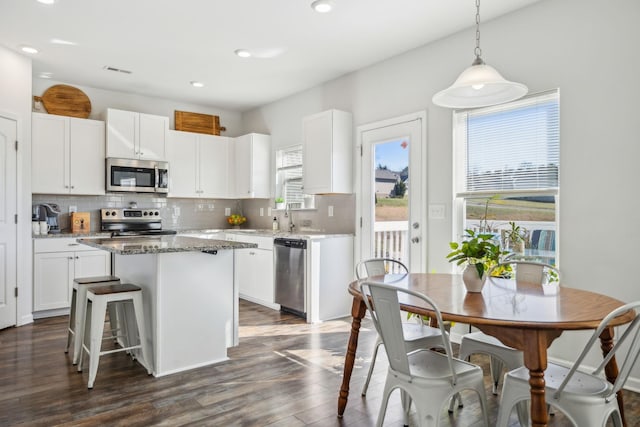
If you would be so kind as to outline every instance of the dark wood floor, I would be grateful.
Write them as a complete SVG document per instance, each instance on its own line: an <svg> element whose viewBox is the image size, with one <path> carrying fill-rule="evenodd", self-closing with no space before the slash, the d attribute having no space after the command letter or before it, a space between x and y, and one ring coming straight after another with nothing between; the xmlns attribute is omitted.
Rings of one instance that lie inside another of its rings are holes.
<svg viewBox="0 0 640 427"><path fill-rule="evenodd" d="M229 350L229 362L160 378L146 376L146 371L122 353L102 356L94 390L87 390L87 373L78 374L70 362L70 356L64 353L67 317L38 320L35 324L0 331L0 425L52 426L57 425L80 426L112 425L135 426L161 425L168 426L196 425L201 426L334 426L355 427L375 425L386 368L386 358L381 351L367 398L361 398L360 391L367 371L369 359L376 334L365 320L360 337L358 356L351 383L351 394L344 418L340 420L336 418L338 390L340 386L344 356L350 328L350 318L316 325L308 325L297 318L241 301L240 345ZM466 406L450 416L443 410L444 425L464 427L482 425L478 421L478 407L473 397L465 396ZM640 395L626 392L627 419L634 425L640 420ZM384 425L402 426L399 398L395 392ZM492 395L487 381L491 425L495 422L498 398ZM553 426L570 425L561 413L551 418ZM473 362L486 363L481 356ZM518 425L513 415L513 425Z"/></svg>

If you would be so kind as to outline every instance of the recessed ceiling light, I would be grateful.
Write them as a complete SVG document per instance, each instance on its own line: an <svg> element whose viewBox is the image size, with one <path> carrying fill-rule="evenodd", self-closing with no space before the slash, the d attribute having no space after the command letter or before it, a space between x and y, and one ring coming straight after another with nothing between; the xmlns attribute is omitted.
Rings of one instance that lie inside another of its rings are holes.
<svg viewBox="0 0 640 427"><path fill-rule="evenodd" d="M48 72L43 72L39 74L39 77L44 79L48 79L52 78L52 73Z"/></svg>
<svg viewBox="0 0 640 427"><path fill-rule="evenodd" d="M51 5L55 3L56 3L57 0L36 0L40 3L47 5Z"/></svg>
<svg viewBox="0 0 640 427"><path fill-rule="evenodd" d="M245 58L251 57L251 53L248 51L244 49L238 49L234 51L235 54L240 57Z"/></svg>
<svg viewBox="0 0 640 427"><path fill-rule="evenodd" d="M333 9L334 3L332 0L316 0L311 3L311 5L312 9L320 13L325 13L329 12Z"/></svg>
<svg viewBox="0 0 640 427"><path fill-rule="evenodd" d="M30 46L22 46L21 49L23 52L31 54L37 54L38 52L39 51L35 48Z"/></svg>
<svg viewBox="0 0 640 427"><path fill-rule="evenodd" d="M197 81L191 81L190 84L194 87L200 88L204 87L204 83Z"/></svg>

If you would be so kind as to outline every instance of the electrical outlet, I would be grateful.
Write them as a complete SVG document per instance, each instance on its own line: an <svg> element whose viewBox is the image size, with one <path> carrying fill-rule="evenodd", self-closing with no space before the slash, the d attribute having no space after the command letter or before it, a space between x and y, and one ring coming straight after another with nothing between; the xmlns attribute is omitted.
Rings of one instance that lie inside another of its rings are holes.
<svg viewBox="0 0 640 427"><path fill-rule="evenodd" d="M273 208L269 207L267 209L267 216L270 217L272 216L272 209Z"/></svg>
<svg viewBox="0 0 640 427"><path fill-rule="evenodd" d="M173 209L173 214L175 217L179 217L181 213L181 210L179 206L174 206Z"/></svg>
<svg viewBox="0 0 640 427"><path fill-rule="evenodd" d="M328 215L329 217L333 217L334 215L334 206L330 205L329 207L328 205Z"/></svg>
<svg viewBox="0 0 640 427"><path fill-rule="evenodd" d="M303 219L301 222L301 226L304 227L311 227L312 225L312 220L308 219Z"/></svg>
<svg viewBox="0 0 640 427"><path fill-rule="evenodd" d="M262 206L260 209L260 215L261 217L264 216L264 209Z"/></svg>
<svg viewBox="0 0 640 427"><path fill-rule="evenodd" d="M68 209L69 213L69 214L77 212L77 206L75 205L70 205Z"/></svg>
<svg viewBox="0 0 640 427"><path fill-rule="evenodd" d="M226 207L225 210L225 216L229 216L231 215L231 211L229 207Z"/></svg>

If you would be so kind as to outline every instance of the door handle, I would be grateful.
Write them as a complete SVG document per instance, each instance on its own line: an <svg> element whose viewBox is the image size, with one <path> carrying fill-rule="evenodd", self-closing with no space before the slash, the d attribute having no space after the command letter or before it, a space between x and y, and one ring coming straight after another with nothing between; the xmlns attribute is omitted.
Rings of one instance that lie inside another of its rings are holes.
<svg viewBox="0 0 640 427"><path fill-rule="evenodd" d="M413 229L417 229L419 228L419 224L418 222L414 222L412 225Z"/></svg>

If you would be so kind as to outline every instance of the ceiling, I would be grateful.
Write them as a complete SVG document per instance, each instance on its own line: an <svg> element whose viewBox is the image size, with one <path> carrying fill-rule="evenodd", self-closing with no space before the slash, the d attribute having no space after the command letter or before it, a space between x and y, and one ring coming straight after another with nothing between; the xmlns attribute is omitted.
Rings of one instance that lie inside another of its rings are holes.
<svg viewBox="0 0 640 427"><path fill-rule="evenodd" d="M45 5L33 0L0 0L0 44L18 52L24 44L37 48L40 52L32 55L34 79L47 72L53 80L98 88L170 99L238 111L245 111L290 95L470 27L475 23L475 2L471 0L334 0L335 7L331 13L319 14L310 7L311 0L60 0L52 5ZM480 11L483 22L531 4L539 0L483 0ZM242 59L234 54L235 49L246 49L255 53L254 57ZM468 52L469 62L473 59L474 40L470 39ZM104 70L105 66L131 71L131 74ZM201 88L191 86L190 81L201 81L205 86Z"/></svg>

